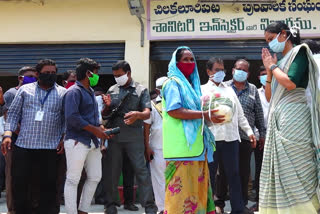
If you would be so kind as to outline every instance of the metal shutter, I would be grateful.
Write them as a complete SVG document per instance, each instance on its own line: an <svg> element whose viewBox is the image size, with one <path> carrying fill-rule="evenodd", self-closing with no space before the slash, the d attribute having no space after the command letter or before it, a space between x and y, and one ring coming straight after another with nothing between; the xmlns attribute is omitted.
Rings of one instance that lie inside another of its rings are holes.
<svg viewBox="0 0 320 214"><path fill-rule="evenodd" d="M173 52L177 47L182 46L187 46L191 48L195 55L197 60L207 60L212 56L219 57L225 60L235 60L241 58L246 58L249 60L261 60L261 49L268 46L264 40L223 40L209 40L205 41L201 40L196 40L192 41L167 41L151 42L151 60L157 61L158 60L170 60Z"/></svg>
<svg viewBox="0 0 320 214"><path fill-rule="evenodd" d="M47 58L55 60L58 66L58 72L61 73L65 72L66 70L75 69L76 63L80 58L86 57L91 58L101 64L100 74L111 74L112 72L111 68L113 63L114 63L118 60L124 60L125 43L104 43L102 44L41 44L37 45L33 44L24 44L20 45L16 44L10 45L0 45L0 76L16 76L19 69L24 66L35 66L40 59Z"/></svg>

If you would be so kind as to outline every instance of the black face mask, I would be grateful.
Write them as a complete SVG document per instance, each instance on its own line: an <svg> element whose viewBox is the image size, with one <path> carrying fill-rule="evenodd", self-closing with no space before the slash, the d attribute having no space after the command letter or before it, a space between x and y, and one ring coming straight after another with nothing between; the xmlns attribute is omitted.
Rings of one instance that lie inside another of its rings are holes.
<svg viewBox="0 0 320 214"><path fill-rule="evenodd" d="M52 74L40 73L39 78L41 84L51 87L53 86L57 79L57 75L56 74Z"/></svg>

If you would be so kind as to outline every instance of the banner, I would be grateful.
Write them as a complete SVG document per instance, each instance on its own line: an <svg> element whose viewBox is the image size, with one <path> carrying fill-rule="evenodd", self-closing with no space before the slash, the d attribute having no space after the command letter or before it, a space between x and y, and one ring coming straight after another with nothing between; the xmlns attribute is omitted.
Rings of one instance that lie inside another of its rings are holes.
<svg viewBox="0 0 320 214"><path fill-rule="evenodd" d="M148 40L188 39L214 38L221 39L246 38L264 38L264 31L269 24L276 21L283 21L289 26L297 25L300 29L301 37L320 37L320 0L280 0L275 3L262 3L258 4L254 3L234 4L208 3L198 3L198 0L147 0L147 22Z"/></svg>

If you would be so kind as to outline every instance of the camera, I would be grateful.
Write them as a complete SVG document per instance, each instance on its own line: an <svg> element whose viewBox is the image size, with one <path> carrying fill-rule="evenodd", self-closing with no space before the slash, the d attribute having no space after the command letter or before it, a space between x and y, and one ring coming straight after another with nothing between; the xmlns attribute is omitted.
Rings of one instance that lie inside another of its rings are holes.
<svg viewBox="0 0 320 214"><path fill-rule="evenodd" d="M120 127L115 127L117 128L113 128L109 130L105 131L105 132L108 136L111 135L115 135L120 133Z"/></svg>

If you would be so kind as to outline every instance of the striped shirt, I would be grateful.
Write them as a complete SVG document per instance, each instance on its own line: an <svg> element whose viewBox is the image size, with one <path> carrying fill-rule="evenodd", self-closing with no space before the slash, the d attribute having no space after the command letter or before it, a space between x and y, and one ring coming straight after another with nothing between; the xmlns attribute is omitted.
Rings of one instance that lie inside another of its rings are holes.
<svg viewBox="0 0 320 214"><path fill-rule="evenodd" d="M45 90L40 87L37 82L33 83L27 84L20 87L8 111L8 115L5 127L5 131L14 131L18 128L18 124L21 123L19 135L15 144L20 147L28 149L55 149L59 143L63 133L65 132L65 123L63 107L63 99L66 89L56 84L52 88ZM42 121L35 121L36 113L41 110L41 100L43 101L48 92L49 94L43 105L42 110L44 114Z"/></svg>
<svg viewBox="0 0 320 214"><path fill-rule="evenodd" d="M264 114L261 102L258 91L255 85L246 82L245 88L241 91L238 91L235 86L233 80L231 80L226 82L227 84L233 88L242 106L245 116L247 119L253 131L255 127L258 129L260 138L265 138L266 133L266 129L264 123ZM239 131L240 133L240 138L246 140L250 140L247 135L244 131L240 129Z"/></svg>

